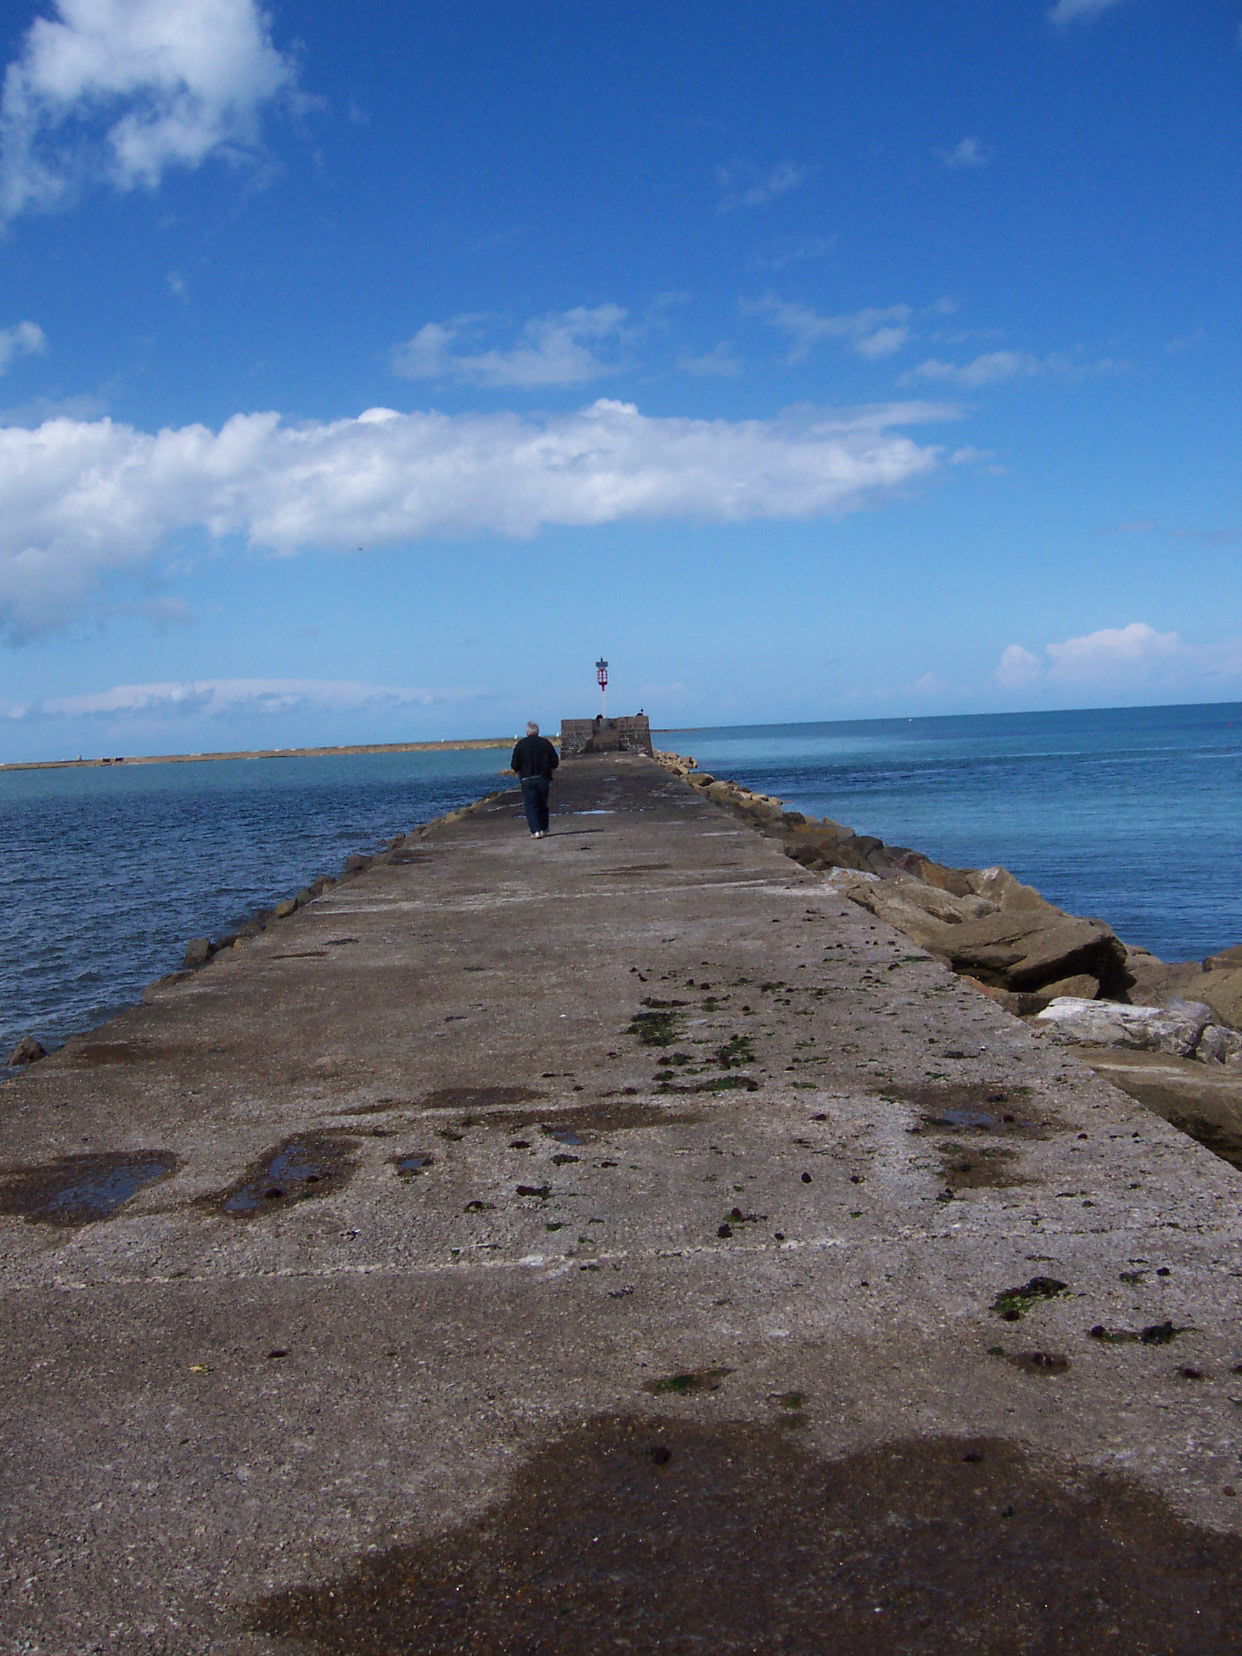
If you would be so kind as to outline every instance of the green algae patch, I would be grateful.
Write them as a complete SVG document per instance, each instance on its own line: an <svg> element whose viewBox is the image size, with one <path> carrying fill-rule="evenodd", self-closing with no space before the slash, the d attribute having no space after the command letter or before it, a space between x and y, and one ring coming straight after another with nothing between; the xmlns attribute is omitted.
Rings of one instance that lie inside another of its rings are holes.
<svg viewBox="0 0 1242 1656"><path fill-rule="evenodd" d="M1055 1278L1038 1276L1032 1278L1022 1286L1001 1291L992 1303L991 1310L1003 1319L1009 1321L1018 1321L1035 1305L1068 1292L1067 1284Z"/></svg>
<svg viewBox="0 0 1242 1656"><path fill-rule="evenodd" d="M707 1391L717 1391L721 1381L734 1371L729 1367L713 1367L695 1371L682 1372L644 1383L644 1390L654 1395L684 1396Z"/></svg>

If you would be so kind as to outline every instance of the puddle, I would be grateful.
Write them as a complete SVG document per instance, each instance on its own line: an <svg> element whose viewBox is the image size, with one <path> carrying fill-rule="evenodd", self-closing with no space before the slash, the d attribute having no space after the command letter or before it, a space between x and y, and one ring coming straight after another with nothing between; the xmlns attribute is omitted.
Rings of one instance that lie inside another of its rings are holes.
<svg viewBox="0 0 1242 1656"><path fill-rule="evenodd" d="M1023 1089L1005 1089L984 1085L954 1085L940 1086L929 1084L905 1089L884 1090L882 1097L912 1107L921 1115L921 1126L914 1131L929 1129L964 1134L992 1134L1035 1139L1046 1139L1061 1124L1035 1114Z"/></svg>
<svg viewBox="0 0 1242 1656"><path fill-rule="evenodd" d="M424 1153L413 1152L392 1157L391 1162L399 1176L406 1180L415 1176L434 1164L434 1156Z"/></svg>
<svg viewBox="0 0 1242 1656"><path fill-rule="evenodd" d="M458 1110L519 1104L543 1098L543 1093L521 1086L493 1086L489 1087L449 1087L437 1089L427 1094L420 1102L422 1108L433 1110Z"/></svg>
<svg viewBox="0 0 1242 1656"><path fill-rule="evenodd" d="M246 1217L287 1208L300 1200L330 1194L348 1182L358 1165L352 1153L353 1139L321 1132L311 1132L288 1139L251 1165L239 1181L222 1194L207 1198L206 1204L223 1213Z"/></svg>
<svg viewBox="0 0 1242 1656"><path fill-rule="evenodd" d="M172 1174L180 1164L176 1156L159 1150L71 1155L46 1164L0 1174L0 1212L62 1227L75 1227L108 1219L143 1188Z"/></svg>
<svg viewBox="0 0 1242 1656"><path fill-rule="evenodd" d="M412 1650L431 1656L593 1656L622 1649L673 1656L894 1656L932 1656L965 1649L978 1656L1097 1656L1102 1643L1125 1656L1227 1656L1237 1650L1242 1603L1242 1539L1190 1524L1165 1503L1117 1474L1071 1469L999 1439L932 1438L892 1442L835 1461L819 1457L783 1425L699 1424L663 1414L592 1420L534 1451L493 1506L451 1530L369 1553L348 1575L267 1597L251 1607L250 1629L326 1656L385 1656ZM411 1499L408 1522L417 1535L418 1505Z"/></svg>
<svg viewBox="0 0 1242 1656"><path fill-rule="evenodd" d="M552 1125L545 1123L540 1123L540 1130L546 1135L559 1143L567 1145L581 1146L586 1142L578 1131L569 1125Z"/></svg>

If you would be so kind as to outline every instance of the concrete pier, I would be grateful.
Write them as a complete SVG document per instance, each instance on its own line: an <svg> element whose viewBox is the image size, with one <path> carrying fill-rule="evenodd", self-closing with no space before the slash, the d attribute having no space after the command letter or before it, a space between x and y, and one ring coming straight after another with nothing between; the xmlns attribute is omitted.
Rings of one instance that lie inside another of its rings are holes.
<svg viewBox="0 0 1242 1656"><path fill-rule="evenodd" d="M450 819L0 1088L0 1401L4 1421L0 1650L34 1656L667 1652L833 1656L1005 1653L1221 1656L1242 1649L1242 1176L1114 1090L648 759L612 754L563 766L550 838L531 841L512 793Z"/></svg>

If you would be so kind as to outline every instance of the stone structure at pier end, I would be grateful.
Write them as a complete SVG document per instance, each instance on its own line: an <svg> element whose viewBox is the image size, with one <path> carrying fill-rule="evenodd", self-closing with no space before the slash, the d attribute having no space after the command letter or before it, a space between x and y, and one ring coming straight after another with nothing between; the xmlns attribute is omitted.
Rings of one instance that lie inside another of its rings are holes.
<svg viewBox="0 0 1242 1656"><path fill-rule="evenodd" d="M562 758L602 752L634 752L651 755L652 747L649 721L644 712L636 715L611 718L598 715L593 719L566 719L561 721L560 752Z"/></svg>

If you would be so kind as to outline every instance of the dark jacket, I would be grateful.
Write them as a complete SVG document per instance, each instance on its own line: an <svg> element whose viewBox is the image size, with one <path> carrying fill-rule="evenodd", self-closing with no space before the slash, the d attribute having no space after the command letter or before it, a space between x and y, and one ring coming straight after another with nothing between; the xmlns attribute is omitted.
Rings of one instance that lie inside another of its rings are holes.
<svg viewBox="0 0 1242 1656"><path fill-rule="evenodd" d="M512 754L510 768L522 779L538 776L551 780L552 772L559 766L559 757L552 743L540 735L526 735L515 744Z"/></svg>

